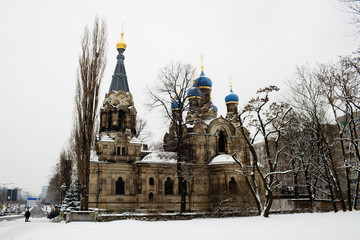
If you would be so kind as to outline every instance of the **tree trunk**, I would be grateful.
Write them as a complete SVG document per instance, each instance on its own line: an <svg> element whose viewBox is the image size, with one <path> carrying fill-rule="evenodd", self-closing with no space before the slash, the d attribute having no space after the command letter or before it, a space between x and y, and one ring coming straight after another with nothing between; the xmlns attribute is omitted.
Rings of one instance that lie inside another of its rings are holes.
<svg viewBox="0 0 360 240"><path fill-rule="evenodd" d="M304 165L306 164L302 163L302 166L304 170L305 179L306 183L306 187L311 206L311 212L313 212L313 203L314 205L313 193L311 189L311 180L309 176L308 170Z"/></svg>
<svg viewBox="0 0 360 240"><path fill-rule="evenodd" d="M299 186L298 179L298 171L294 171L293 174L294 186L294 190L295 198L298 199L299 197L299 188L298 184ZM295 165L293 161L292 162L292 169L295 169Z"/></svg>
<svg viewBox="0 0 360 240"><path fill-rule="evenodd" d="M273 198L272 191L268 191L268 192L266 196L266 200L264 209L264 213L263 216L265 217L269 217L270 210L273 202Z"/></svg>
<svg viewBox="0 0 360 240"><path fill-rule="evenodd" d="M346 166L346 179L347 193L348 209L350 211L352 211L352 206L353 208L352 203L351 190L350 179L349 174L350 170L349 166Z"/></svg>
<svg viewBox="0 0 360 240"><path fill-rule="evenodd" d="M358 175L357 180L355 193L354 198L354 207L352 207L356 210L357 210L357 206L359 191L359 186L360 176L360 172L358 172Z"/></svg>
<svg viewBox="0 0 360 240"><path fill-rule="evenodd" d="M182 111L181 109L177 120L178 137L177 138L177 174L179 187L180 195L181 195L180 214L185 213L186 211L186 189L184 185L186 180L184 179L183 174L183 166L182 168L183 160L183 153L184 155L183 146L183 126L182 115Z"/></svg>

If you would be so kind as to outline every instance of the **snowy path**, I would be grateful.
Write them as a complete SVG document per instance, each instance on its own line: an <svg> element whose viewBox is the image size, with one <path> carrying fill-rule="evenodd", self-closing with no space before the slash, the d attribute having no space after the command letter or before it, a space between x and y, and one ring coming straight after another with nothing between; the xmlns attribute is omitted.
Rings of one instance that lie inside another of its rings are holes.
<svg viewBox="0 0 360 240"><path fill-rule="evenodd" d="M344 239L358 239L360 235L360 212L351 212L343 213L335 213L298 214L292 215L272 215L267 219L260 217L226 218L224 219L198 219L186 221L172 221L150 222L130 220L126 220L103 223L83 222L74 222L67 224L63 222L57 223L53 223L44 218L34 219L33 217L29 223L25 223L23 218L11 221L4 221L0 222L0 240L17 240L34 239L38 240L47 239L53 240L62 239L74 239L79 240L98 239L140 239L153 240L169 239L174 240L195 239L199 240L204 239L208 240L217 239L264 239L269 240L290 239L294 240L315 239L333 240Z"/></svg>
<svg viewBox="0 0 360 240"><path fill-rule="evenodd" d="M7 221L17 219L24 218L24 216L22 215L10 215L8 216L2 216L0 217L0 221Z"/></svg>

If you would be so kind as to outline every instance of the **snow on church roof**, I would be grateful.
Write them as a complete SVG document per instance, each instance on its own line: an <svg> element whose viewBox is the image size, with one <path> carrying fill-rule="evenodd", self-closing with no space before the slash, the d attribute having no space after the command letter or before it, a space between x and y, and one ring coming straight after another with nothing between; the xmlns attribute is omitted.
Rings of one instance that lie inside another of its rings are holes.
<svg viewBox="0 0 360 240"><path fill-rule="evenodd" d="M213 158L209 164L209 165L224 164L234 164L235 162L235 160L233 159L231 155L225 154L221 154L223 155L219 155Z"/></svg>
<svg viewBox="0 0 360 240"><path fill-rule="evenodd" d="M142 143L141 140L136 137L133 137L130 141L130 143L140 143L141 144Z"/></svg>
<svg viewBox="0 0 360 240"><path fill-rule="evenodd" d="M174 152L152 152L144 157L143 159L136 162L137 163L147 163L152 164L150 163L157 164L176 164L176 153Z"/></svg>
<svg viewBox="0 0 360 240"><path fill-rule="evenodd" d="M113 139L108 135L106 134L105 136L101 138L100 142L115 142L114 139Z"/></svg>

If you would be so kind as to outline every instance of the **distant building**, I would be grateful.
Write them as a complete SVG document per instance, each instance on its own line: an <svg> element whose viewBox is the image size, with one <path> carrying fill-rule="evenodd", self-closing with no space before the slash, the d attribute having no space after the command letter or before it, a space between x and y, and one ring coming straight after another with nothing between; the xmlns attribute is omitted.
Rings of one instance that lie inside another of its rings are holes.
<svg viewBox="0 0 360 240"><path fill-rule="evenodd" d="M355 139L357 145L359 140L360 134L360 112L354 112L352 118L349 114L338 117L337 121L338 121L340 125L341 131L343 131L343 138L344 148L345 154L347 159L349 159L349 163L348 163L351 167L349 171L350 187L353 197L356 190L358 179L358 170L360 166L358 159L356 157L356 150L353 143L352 144L351 139ZM343 183L345 180L343 178ZM340 144L339 147L340 149Z"/></svg>
<svg viewBox="0 0 360 240"><path fill-rule="evenodd" d="M21 189L17 188L12 188L14 189L7 189L7 195L6 200L9 202L16 202L20 200L21 194Z"/></svg>
<svg viewBox="0 0 360 240"><path fill-rule="evenodd" d="M41 193L39 197L40 197L40 202L41 202L46 199L48 186L43 186L42 189Z"/></svg>

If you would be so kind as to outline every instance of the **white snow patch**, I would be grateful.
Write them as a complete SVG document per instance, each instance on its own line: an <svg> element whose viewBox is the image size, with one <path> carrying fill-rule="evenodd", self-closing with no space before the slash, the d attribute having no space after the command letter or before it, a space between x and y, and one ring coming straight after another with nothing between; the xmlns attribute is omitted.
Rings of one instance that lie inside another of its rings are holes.
<svg viewBox="0 0 360 240"><path fill-rule="evenodd" d="M115 142L114 139L113 139L108 135L107 134L101 138L100 142Z"/></svg>
<svg viewBox="0 0 360 240"><path fill-rule="evenodd" d="M146 163L163 164L174 164L177 162L176 159L176 153L174 152L152 152L144 157L142 160L135 162L138 163Z"/></svg>
<svg viewBox="0 0 360 240"><path fill-rule="evenodd" d="M130 143L141 144L142 143L141 140L135 137L133 137L130 141Z"/></svg>
<svg viewBox="0 0 360 240"><path fill-rule="evenodd" d="M59 223L50 222L45 218L30 218L31 222L25 222L23 218L11 221L0 221L0 239L9 239L24 240L31 239L42 240L49 239L53 240L76 239L133 239L162 240L169 239L173 240L196 239L216 240L221 239L234 239L299 240L307 239L328 240L351 239L358 239L360 235L359 221L360 217L360 211L351 211L353 212L323 213L314 213L278 215L272 215L268 218L260 217L248 217L195 219L182 221L158 221L154 222L130 220L124 220L109 222L73 222L66 224L63 221Z"/></svg>
<svg viewBox="0 0 360 240"><path fill-rule="evenodd" d="M203 122L208 125L215 119L217 118L208 118Z"/></svg>
<svg viewBox="0 0 360 240"><path fill-rule="evenodd" d="M231 155L226 154L223 154L219 155L213 158L209 164L209 165L222 164L235 164L235 162Z"/></svg>
<svg viewBox="0 0 360 240"><path fill-rule="evenodd" d="M93 162L99 162L98 156L95 150L92 150L90 154L90 161Z"/></svg>

